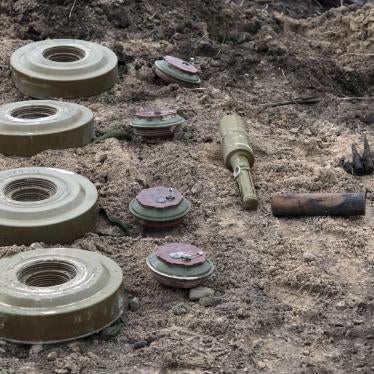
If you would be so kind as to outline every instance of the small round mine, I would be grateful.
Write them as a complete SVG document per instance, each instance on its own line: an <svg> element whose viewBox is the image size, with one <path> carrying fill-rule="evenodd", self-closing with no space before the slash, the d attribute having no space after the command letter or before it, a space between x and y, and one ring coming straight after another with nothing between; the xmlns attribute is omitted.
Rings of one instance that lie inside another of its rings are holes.
<svg viewBox="0 0 374 374"><path fill-rule="evenodd" d="M154 187L152 188L144 189L130 202L129 209L132 214L146 227L153 228L167 228L175 226L181 222L183 218L187 215L191 208L191 204L177 189L162 187Z"/></svg>
<svg viewBox="0 0 374 374"><path fill-rule="evenodd" d="M186 120L178 114L175 110L169 109L149 109L147 110L141 110L136 113L136 118L131 124L131 126L134 130L134 132L145 139L157 139L172 138L177 127L178 127Z"/></svg>
<svg viewBox="0 0 374 374"><path fill-rule="evenodd" d="M206 258L206 253L194 245L181 243L170 243L158 247L156 251L147 258L146 263L154 276L160 283L169 287L178 288L192 288L197 286L206 280L214 272L214 266L212 262Z"/></svg>
<svg viewBox="0 0 374 374"><path fill-rule="evenodd" d="M156 75L161 79L169 83L176 83L183 84L189 86L196 85L202 83L197 73L198 72L197 68L188 62L176 57L172 56L166 56L161 60L155 61L154 66L154 70Z"/></svg>

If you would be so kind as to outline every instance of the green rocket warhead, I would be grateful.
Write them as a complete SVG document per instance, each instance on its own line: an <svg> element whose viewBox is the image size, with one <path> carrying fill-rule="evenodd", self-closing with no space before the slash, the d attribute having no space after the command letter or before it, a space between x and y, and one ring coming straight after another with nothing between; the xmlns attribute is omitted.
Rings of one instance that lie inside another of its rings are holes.
<svg viewBox="0 0 374 374"><path fill-rule="evenodd" d="M256 194L250 170L254 162L254 157L253 152L249 144L249 139L244 122L239 115L233 114L235 115L227 115L222 118L219 123L219 128L221 139L223 157L226 167L233 171L234 178L237 180L241 194L244 207L249 210L253 210L257 209L258 203Z"/></svg>

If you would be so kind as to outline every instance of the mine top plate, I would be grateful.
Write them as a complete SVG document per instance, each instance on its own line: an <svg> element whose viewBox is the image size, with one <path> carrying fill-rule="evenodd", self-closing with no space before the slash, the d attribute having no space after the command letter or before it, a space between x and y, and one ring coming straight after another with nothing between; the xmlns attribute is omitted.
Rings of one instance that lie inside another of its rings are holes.
<svg viewBox="0 0 374 374"><path fill-rule="evenodd" d="M204 252L200 249L192 244L176 243L169 243L158 247L155 253L158 258L164 262L172 265L191 266L195 266L204 263L206 260L206 256ZM182 253L187 256L181 256Z"/></svg>
<svg viewBox="0 0 374 374"><path fill-rule="evenodd" d="M196 74L199 70L194 66L188 62L176 57L172 56L165 56L164 59L167 63L177 69L190 74Z"/></svg>

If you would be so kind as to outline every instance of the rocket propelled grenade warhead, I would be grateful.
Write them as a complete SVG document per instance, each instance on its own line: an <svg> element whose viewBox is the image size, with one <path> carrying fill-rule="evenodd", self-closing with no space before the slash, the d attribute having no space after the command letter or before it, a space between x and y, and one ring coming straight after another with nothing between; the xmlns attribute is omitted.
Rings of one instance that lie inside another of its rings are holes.
<svg viewBox="0 0 374 374"><path fill-rule="evenodd" d="M239 115L233 114L235 115L227 115L222 118L219 123L219 128L223 157L226 167L233 171L234 177L238 183L244 207L249 210L257 210L258 202L251 173L251 168L254 162L254 157L253 152L249 144L249 139L243 119Z"/></svg>

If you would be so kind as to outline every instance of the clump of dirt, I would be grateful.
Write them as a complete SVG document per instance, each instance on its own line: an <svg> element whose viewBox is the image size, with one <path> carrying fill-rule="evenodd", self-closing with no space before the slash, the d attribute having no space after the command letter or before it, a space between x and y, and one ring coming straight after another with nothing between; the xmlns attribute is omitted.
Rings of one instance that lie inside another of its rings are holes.
<svg viewBox="0 0 374 374"><path fill-rule="evenodd" d="M185 373L190 372L219 373L267 372L276 373L303 373L372 372L374 367L373 350L373 324L374 300L372 291L374 271L373 212L373 179L369 176L358 177L347 174L338 165L342 156L349 156L351 143L362 143L365 134L372 144L374 136L372 98L374 87L373 55L374 9L373 4L325 9L315 1L204 1L42 0L1 0L0 7L1 30L0 85L1 103L27 99L14 88L7 63L13 50L27 43L48 38L81 38L101 43L114 49L121 63L119 80L112 89L98 96L77 101L94 111L97 136L111 129L127 129L131 140L110 139L78 149L43 152L31 158L0 157L1 170L31 165L64 168L84 175L97 185L102 207L128 224L128 234L112 226L102 216L95 231L76 241L72 246L103 253L117 261L123 270L127 295L140 301L140 309L125 311L123 329L117 337L106 339L100 334L73 343L47 346L16 345L0 341L0 373ZM204 249L216 265L216 271L206 285L215 291L213 299L206 303L190 302L187 290L171 290L157 284L145 267L145 258L157 245L173 241L192 243ZM277 219L272 216L270 206L271 194L283 191L353 191L369 191L367 217L351 219L325 217L292 219ZM253 174L260 202L258 212L243 211L235 181L222 162L216 125L222 114L236 112L248 118L248 130L256 157ZM181 226L166 232L144 232L128 212L129 201L143 188L157 185L174 186L193 202L193 210ZM175 107L188 120L173 140L149 145L132 134L128 124L138 108L154 106ZM193 62L201 70L202 86L192 89L162 83L152 72L152 62L168 53ZM0 257L31 249L35 246L0 247ZM293 104L292 98L315 96L320 101L309 105ZM281 106L275 103L289 100L292 104Z"/></svg>

